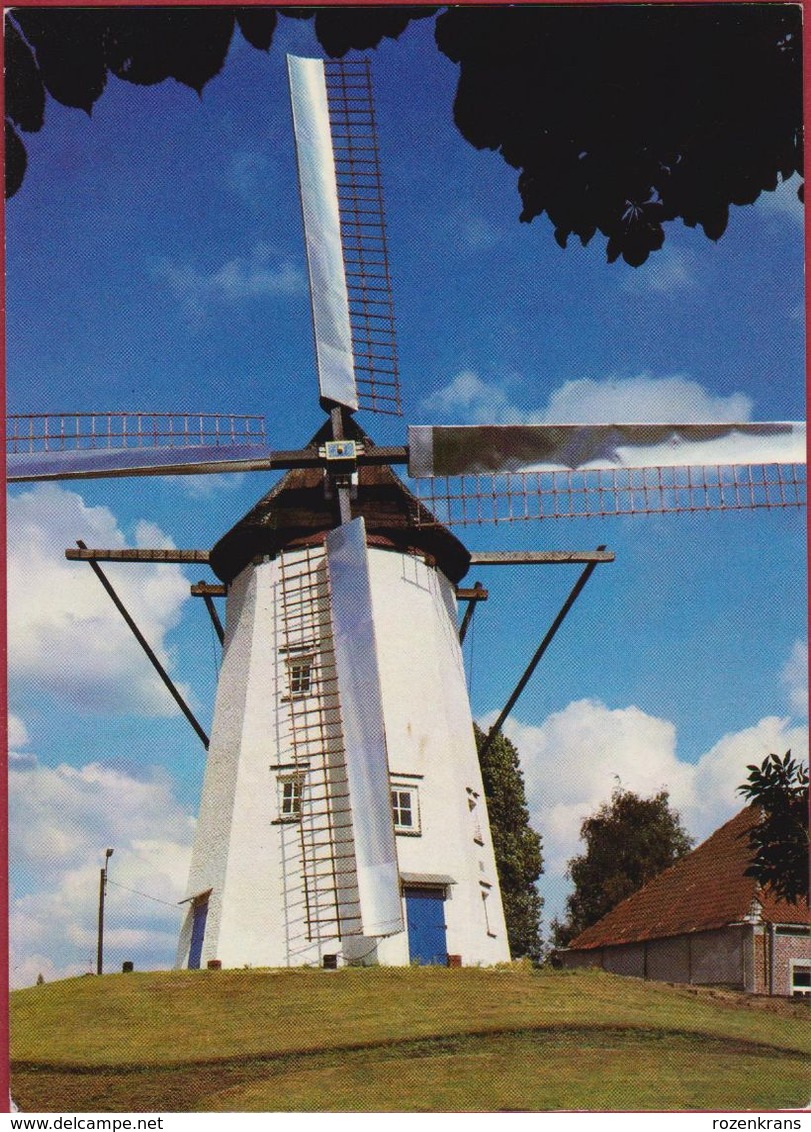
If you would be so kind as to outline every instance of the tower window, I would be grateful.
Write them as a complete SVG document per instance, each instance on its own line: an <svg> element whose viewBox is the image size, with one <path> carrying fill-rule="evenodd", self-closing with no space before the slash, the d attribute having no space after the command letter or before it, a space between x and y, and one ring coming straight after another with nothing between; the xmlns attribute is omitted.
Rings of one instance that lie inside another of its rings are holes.
<svg viewBox="0 0 811 1132"><path fill-rule="evenodd" d="M307 695L313 690L314 680L313 661L311 657L299 657L288 661L288 681L289 693L291 697L298 697Z"/></svg>
<svg viewBox="0 0 811 1132"><path fill-rule="evenodd" d="M391 801L395 832L407 834L420 834L419 819L418 796L416 787L406 787L395 785L391 791Z"/></svg>
<svg viewBox="0 0 811 1132"><path fill-rule="evenodd" d="M283 820L293 821L300 820L303 789L303 782L300 777L284 779L280 781L280 815Z"/></svg>

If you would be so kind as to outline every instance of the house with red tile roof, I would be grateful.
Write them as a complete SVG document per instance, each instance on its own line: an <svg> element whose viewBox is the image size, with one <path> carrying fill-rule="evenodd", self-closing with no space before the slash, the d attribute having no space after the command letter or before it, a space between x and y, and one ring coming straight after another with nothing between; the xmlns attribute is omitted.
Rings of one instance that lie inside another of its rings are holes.
<svg viewBox="0 0 811 1132"><path fill-rule="evenodd" d="M615 973L677 983L720 985L758 994L811 996L811 930L807 903L787 904L744 873L750 862L749 831L759 819L758 806L749 806L723 825L702 844L623 901L556 954L565 967L596 966Z"/></svg>

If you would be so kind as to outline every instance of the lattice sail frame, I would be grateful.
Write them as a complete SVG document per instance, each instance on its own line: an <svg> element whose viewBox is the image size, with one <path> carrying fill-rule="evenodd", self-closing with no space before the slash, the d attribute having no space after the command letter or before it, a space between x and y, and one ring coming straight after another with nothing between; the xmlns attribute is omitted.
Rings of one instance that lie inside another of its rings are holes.
<svg viewBox="0 0 811 1132"><path fill-rule="evenodd" d="M345 273L349 303L355 375L359 408L378 413L401 415L399 371L379 149L369 60L353 61L326 61L324 67L333 148Z"/></svg>
<svg viewBox="0 0 811 1132"><path fill-rule="evenodd" d="M633 515L802 508L806 505L806 466L770 464L735 466L666 466L578 471L491 473L413 481L418 498L442 524L458 526L550 519L585 518Z"/></svg>
<svg viewBox="0 0 811 1132"><path fill-rule="evenodd" d="M393 309L377 135L369 64L365 62L330 63L288 55L287 62L305 245L307 257L319 392L323 407L399 414L401 410Z"/></svg>
<svg viewBox="0 0 811 1132"><path fill-rule="evenodd" d="M806 430L804 422L712 422L701 424L656 424L409 427L409 467L418 497L442 523L464 525L543 519L805 507Z"/></svg>
<svg viewBox="0 0 811 1132"><path fill-rule="evenodd" d="M256 415L170 412L104 411L106 412L15 414L7 416L6 447L7 455L112 450L117 451L148 448L229 447L238 445L263 447L266 443L265 417Z"/></svg>

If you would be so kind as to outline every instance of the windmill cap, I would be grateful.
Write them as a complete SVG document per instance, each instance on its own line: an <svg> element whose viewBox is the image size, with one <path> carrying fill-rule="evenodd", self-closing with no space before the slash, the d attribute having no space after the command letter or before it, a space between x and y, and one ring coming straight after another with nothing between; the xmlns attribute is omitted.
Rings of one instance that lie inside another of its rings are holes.
<svg viewBox="0 0 811 1132"><path fill-rule="evenodd" d="M322 543L327 532L339 524L338 499L325 496L323 472L320 468L292 469L233 527L219 540L210 553L210 565L221 580L228 584L255 559L282 551ZM388 466L361 465L358 469L357 497L351 501L352 518L364 516L368 545L429 558L455 585L467 574L470 563L470 552L408 489ZM349 439L361 441L367 449L374 445L354 422L350 421L346 429ZM316 449L332 436L327 422L307 446Z"/></svg>

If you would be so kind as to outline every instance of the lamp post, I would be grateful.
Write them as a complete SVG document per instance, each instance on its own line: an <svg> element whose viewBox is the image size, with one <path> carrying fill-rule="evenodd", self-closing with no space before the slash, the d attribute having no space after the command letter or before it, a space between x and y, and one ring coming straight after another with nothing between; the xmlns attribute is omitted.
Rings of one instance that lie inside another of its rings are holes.
<svg viewBox="0 0 811 1132"><path fill-rule="evenodd" d="M104 918L104 905L107 881L107 874L109 859L115 851L111 848L107 848L105 852L105 862L100 872L98 926L97 961L97 974L101 976L103 967L103 940Z"/></svg>

